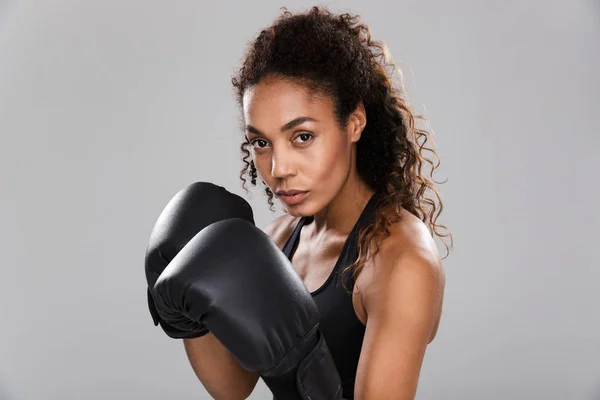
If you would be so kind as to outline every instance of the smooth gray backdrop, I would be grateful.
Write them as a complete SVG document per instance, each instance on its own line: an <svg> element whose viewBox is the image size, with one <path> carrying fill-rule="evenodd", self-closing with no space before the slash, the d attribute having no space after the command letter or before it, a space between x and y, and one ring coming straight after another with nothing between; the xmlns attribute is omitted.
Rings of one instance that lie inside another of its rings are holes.
<svg viewBox="0 0 600 400"><path fill-rule="evenodd" d="M240 1L72 0L0 1L0 400L143 399L209 399L190 367L180 341L168 339L152 322L147 310L143 258L149 233L163 206L179 189L196 180L214 181L241 195L238 114L230 83L246 43L276 16L281 5L298 12L314 4L307 1ZM449 181L440 187L445 206L441 221L451 228L457 242L453 254L446 260L447 282L444 314L438 337L427 351L417 398L471 400L600 399L600 267L597 256L599 242L600 8L596 1L480 1L476 0L370 1L328 1L331 10L358 12L371 27L374 37L386 41L404 73L412 107L428 116L442 160L436 179ZM264 197L256 192L248 196L261 227L277 214L269 213ZM269 398L266 387L260 382L251 399Z"/></svg>

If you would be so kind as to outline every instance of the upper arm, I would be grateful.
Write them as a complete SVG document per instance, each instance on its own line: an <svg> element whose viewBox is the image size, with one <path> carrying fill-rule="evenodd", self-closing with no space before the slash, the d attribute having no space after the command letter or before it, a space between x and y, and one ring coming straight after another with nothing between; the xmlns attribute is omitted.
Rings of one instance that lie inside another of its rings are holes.
<svg viewBox="0 0 600 400"><path fill-rule="evenodd" d="M435 257L425 257L414 253L380 259L382 264L375 283L363 293L365 306L368 316L365 336L357 373L355 393L360 400L382 399L399 400L412 400L416 394L420 372L427 345L435 332L441 309L445 277L440 263L435 261Z"/></svg>

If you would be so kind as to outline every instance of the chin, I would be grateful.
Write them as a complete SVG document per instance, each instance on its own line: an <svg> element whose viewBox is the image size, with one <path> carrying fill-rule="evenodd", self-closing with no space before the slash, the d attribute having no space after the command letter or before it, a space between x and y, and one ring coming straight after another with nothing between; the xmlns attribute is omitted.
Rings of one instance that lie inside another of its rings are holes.
<svg viewBox="0 0 600 400"><path fill-rule="evenodd" d="M288 205L283 203L284 208L289 215L296 217L305 217L312 216L316 213L317 209L316 209L314 204L309 201L305 201L295 205Z"/></svg>

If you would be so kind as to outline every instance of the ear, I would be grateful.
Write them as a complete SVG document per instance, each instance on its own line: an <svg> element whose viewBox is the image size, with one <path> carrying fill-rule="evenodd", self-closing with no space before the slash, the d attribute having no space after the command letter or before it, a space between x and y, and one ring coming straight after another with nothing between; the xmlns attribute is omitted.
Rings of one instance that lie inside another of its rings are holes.
<svg viewBox="0 0 600 400"><path fill-rule="evenodd" d="M348 133L351 143L355 143L359 141L367 121L366 120L366 112L362 100L359 104L349 117L348 124Z"/></svg>

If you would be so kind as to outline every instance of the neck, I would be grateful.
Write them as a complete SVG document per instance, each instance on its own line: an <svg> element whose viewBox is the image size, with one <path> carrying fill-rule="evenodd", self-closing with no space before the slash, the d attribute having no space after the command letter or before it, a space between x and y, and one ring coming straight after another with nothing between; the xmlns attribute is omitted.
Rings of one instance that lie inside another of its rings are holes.
<svg viewBox="0 0 600 400"><path fill-rule="evenodd" d="M357 175L355 171L351 171L349 176L342 188L330 203L323 209L318 212L314 215L314 224L315 234L321 234L327 232L333 231L338 234L347 235L350 233L368 201L374 193Z"/></svg>

